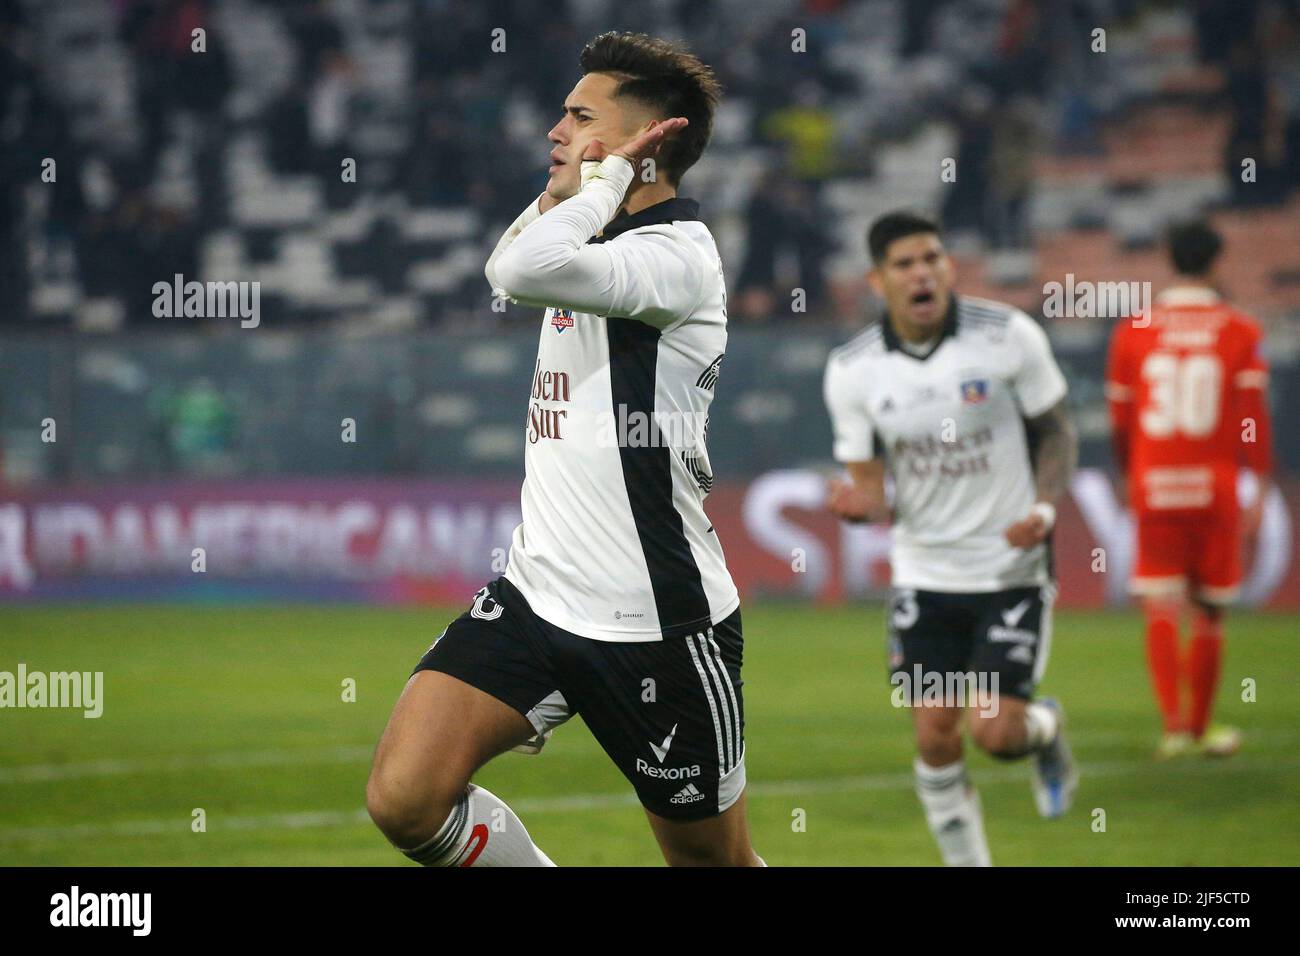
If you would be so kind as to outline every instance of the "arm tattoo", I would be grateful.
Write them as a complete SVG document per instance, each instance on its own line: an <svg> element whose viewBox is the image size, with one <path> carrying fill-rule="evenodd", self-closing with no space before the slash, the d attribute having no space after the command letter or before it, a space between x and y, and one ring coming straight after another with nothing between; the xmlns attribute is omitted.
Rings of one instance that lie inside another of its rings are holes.
<svg viewBox="0 0 1300 956"><path fill-rule="evenodd" d="M1034 466L1037 499L1054 503L1066 490L1077 463L1078 441L1075 428L1063 400L1041 415L1028 420L1029 429L1035 441Z"/></svg>

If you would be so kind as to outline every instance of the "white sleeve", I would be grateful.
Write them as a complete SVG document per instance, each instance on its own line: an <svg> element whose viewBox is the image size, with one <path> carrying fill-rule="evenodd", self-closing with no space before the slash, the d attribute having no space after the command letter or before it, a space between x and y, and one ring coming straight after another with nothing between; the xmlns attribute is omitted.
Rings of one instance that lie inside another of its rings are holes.
<svg viewBox="0 0 1300 956"><path fill-rule="evenodd" d="M854 462L870 460L874 457L874 426L865 402L865 396L859 380L845 362L832 355L827 364L824 382L824 397L831 420L833 436L833 457L840 462Z"/></svg>
<svg viewBox="0 0 1300 956"><path fill-rule="evenodd" d="M510 244L494 266L499 285L512 300L525 305L562 307L605 316L633 318L662 329L694 311L703 293L705 270L702 256L687 237L672 228L629 234L613 242L588 245L587 241L601 231L613 218L635 173L631 164L620 156L608 156L599 166L577 195L557 205Z"/></svg>
<svg viewBox="0 0 1300 956"><path fill-rule="evenodd" d="M496 264L507 248L525 229L542 215L539 204L541 197L540 195L516 219L501 237L485 265L485 272L494 296L506 296L507 294L501 287L496 274Z"/></svg>
<svg viewBox="0 0 1300 956"><path fill-rule="evenodd" d="M1066 396L1068 389L1067 382L1053 355L1047 334L1041 326L1023 312L1014 311L1008 323L1009 337L1018 354L1012 380L1012 384L1019 409L1026 418L1034 418L1048 411Z"/></svg>

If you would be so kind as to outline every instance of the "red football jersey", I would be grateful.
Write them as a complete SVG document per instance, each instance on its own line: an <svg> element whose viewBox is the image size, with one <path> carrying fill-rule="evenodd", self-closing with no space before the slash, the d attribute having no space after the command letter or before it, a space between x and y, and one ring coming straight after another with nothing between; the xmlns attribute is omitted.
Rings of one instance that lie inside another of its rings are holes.
<svg viewBox="0 0 1300 956"><path fill-rule="evenodd" d="M1171 288L1157 297L1147 325L1141 319L1120 321L1110 342L1106 382L1116 458L1129 477L1131 505L1136 512L1204 512L1211 509L1237 511L1237 472L1243 465L1263 475L1271 471L1271 435L1266 396L1268 369L1262 353L1263 333L1251 318L1227 305L1211 290L1198 287Z"/></svg>

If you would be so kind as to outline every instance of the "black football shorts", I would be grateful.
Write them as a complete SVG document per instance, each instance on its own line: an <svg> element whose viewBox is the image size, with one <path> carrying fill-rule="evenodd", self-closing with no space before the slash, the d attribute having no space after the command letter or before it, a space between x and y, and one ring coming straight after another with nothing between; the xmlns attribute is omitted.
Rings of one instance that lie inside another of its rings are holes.
<svg viewBox="0 0 1300 956"><path fill-rule="evenodd" d="M644 807L658 816L676 820L697 820L716 816L730 807L745 789L744 726L741 668L743 644L740 611L696 634L649 642L611 642L579 637L536 616L520 592L502 576L481 589L469 610L451 623L414 669L444 672L499 699L524 715L541 736L578 714L633 787Z"/></svg>
<svg viewBox="0 0 1300 956"><path fill-rule="evenodd" d="M958 674L984 675L984 686L996 689L997 695L1030 700L1045 668L1050 650L1052 610L1055 584L1019 587L994 592L960 593L895 588L887 608L891 680L905 674L914 679L916 674L944 676Z"/></svg>

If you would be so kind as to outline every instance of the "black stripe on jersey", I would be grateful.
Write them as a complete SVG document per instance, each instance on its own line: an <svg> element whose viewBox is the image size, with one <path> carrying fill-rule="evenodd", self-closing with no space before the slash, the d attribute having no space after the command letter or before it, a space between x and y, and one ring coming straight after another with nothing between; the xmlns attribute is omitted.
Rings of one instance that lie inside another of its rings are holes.
<svg viewBox="0 0 1300 956"><path fill-rule="evenodd" d="M646 208L634 214L620 213L605 227L599 235L588 240L588 244L598 244L615 238L623 233L633 229L679 221L696 221L700 219L698 202L684 197L674 197Z"/></svg>
<svg viewBox="0 0 1300 956"><path fill-rule="evenodd" d="M610 317L606 320L609 351L612 411L618 421L622 406L628 419L639 410L650 424L651 437L645 447L629 447L622 442L619 451L629 505L648 570L663 637L680 636L710 624L710 609L700 573L684 531L683 520L673 504L672 450L660 437L654 418L657 357L660 331L647 324L631 319Z"/></svg>

